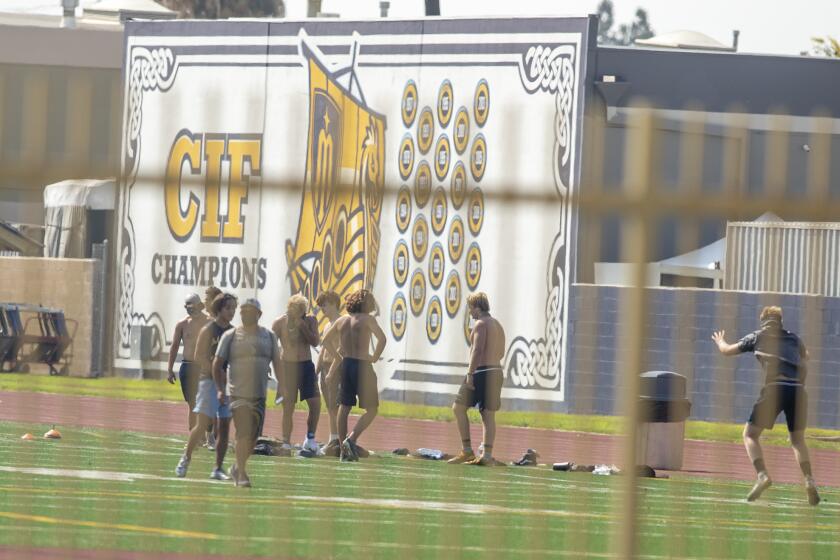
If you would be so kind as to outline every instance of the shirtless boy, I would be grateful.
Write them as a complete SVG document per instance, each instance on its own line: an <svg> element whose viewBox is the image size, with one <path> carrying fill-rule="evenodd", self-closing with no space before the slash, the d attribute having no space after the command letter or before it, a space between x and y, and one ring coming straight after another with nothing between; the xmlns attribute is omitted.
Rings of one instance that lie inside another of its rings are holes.
<svg viewBox="0 0 840 560"><path fill-rule="evenodd" d="M462 451L448 462L454 464L489 465L499 464L492 456L496 429L495 414L501 407L501 392L503 380L503 372L501 364L505 349L505 334L500 322L491 316L488 298L485 293L479 292L469 296L467 300L469 314L475 322L471 335L470 359L467 373L452 407L462 442ZM472 448L467 409L478 405L484 429L483 455L476 457Z"/></svg>

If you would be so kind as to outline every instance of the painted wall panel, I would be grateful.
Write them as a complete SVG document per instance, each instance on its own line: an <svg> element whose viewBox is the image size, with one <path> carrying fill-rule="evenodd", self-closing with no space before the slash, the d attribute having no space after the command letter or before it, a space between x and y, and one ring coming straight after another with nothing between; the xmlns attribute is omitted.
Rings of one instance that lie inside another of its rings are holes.
<svg viewBox="0 0 840 560"><path fill-rule="evenodd" d="M127 23L125 62L126 98L118 260L116 368L138 368L129 360L128 331L134 323L155 327L159 360L180 315L183 297L212 283L241 297L258 296L264 306L263 324L284 312L288 295L300 291L313 300L321 290L334 289L343 295L363 287L373 290L389 345L377 367L380 390L386 398L442 404L451 402L468 360L466 296L479 290L489 293L493 313L504 323L508 337L503 398L521 405L564 402L564 365L570 261L574 251L574 215L567 199L579 180L580 131L590 19L571 19L362 22L199 22Z"/></svg>

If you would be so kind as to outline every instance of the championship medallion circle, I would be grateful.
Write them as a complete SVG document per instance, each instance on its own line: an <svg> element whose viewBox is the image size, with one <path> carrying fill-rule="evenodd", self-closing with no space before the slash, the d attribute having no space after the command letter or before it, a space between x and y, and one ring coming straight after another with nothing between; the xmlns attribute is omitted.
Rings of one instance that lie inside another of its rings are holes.
<svg viewBox="0 0 840 560"><path fill-rule="evenodd" d="M455 318L460 307L461 299L461 285L460 278L456 270L452 270L448 275L444 291L444 297L447 313L450 318Z"/></svg>
<svg viewBox="0 0 840 560"><path fill-rule="evenodd" d="M483 194L481 190L477 188L470 193L468 208L468 222L469 228L472 234L477 236L481 230L483 225L484 211L485 206Z"/></svg>
<svg viewBox="0 0 840 560"><path fill-rule="evenodd" d="M403 138L400 145L399 152L398 164L400 175L404 180L408 179L413 169L414 161L414 141L410 134L406 134Z"/></svg>
<svg viewBox="0 0 840 560"><path fill-rule="evenodd" d="M417 127L418 149L423 154L427 154L432 145L434 136L434 117L432 109L428 107L424 107L420 114Z"/></svg>
<svg viewBox="0 0 840 560"><path fill-rule="evenodd" d="M427 337L431 343L436 343L440 337L442 329L443 318L443 314L440 301L437 296L433 296L430 301L427 311L426 326Z"/></svg>
<svg viewBox="0 0 840 560"><path fill-rule="evenodd" d="M460 209L466 197L467 183L467 173L464 165L461 161L457 161L453 170L450 187L450 195L453 207L456 211Z"/></svg>
<svg viewBox="0 0 840 560"><path fill-rule="evenodd" d="M465 107L461 107L458 111L455 118L453 136L453 141L455 149L458 154L463 154L467 147L469 142L470 123L469 118L469 113Z"/></svg>
<svg viewBox="0 0 840 560"><path fill-rule="evenodd" d="M489 115L490 103L490 99L489 86L486 80L482 79L477 85L474 97L474 118L476 123L479 127L483 127L486 122Z"/></svg>
<svg viewBox="0 0 840 560"><path fill-rule="evenodd" d="M475 290L480 280L482 269L481 251L477 243L472 243L467 252L466 261L466 281L467 285L471 291Z"/></svg>
<svg viewBox="0 0 840 560"><path fill-rule="evenodd" d="M427 203L431 195L432 181L432 173L429 164L424 160L419 163L415 177L414 193L416 202L419 208L423 208Z"/></svg>
<svg viewBox="0 0 840 560"><path fill-rule="evenodd" d="M460 259L463 253L465 244L465 232L463 223L460 217L456 215L453 219L450 225L448 240L448 249L450 260L453 264L457 263Z"/></svg>
<svg viewBox="0 0 840 560"><path fill-rule="evenodd" d="M471 319L468 307L465 309L464 318L463 331L465 339L467 346L471 346L471 331L472 333L471 324Z"/></svg>
<svg viewBox="0 0 840 560"><path fill-rule="evenodd" d="M470 166L472 177L477 182L481 180L485 171L487 158L487 151L486 142L483 135L479 134L474 138L470 154Z"/></svg>
<svg viewBox="0 0 840 560"><path fill-rule="evenodd" d="M447 199L445 191L442 187L438 187L435 191L432 202L431 213L431 224L433 232L437 235L441 235L445 228L447 220Z"/></svg>
<svg viewBox="0 0 840 560"><path fill-rule="evenodd" d="M400 233L405 233L410 223L412 211L411 204L411 193L407 186L402 186L399 191L396 202L396 223Z"/></svg>
<svg viewBox="0 0 840 560"><path fill-rule="evenodd" d="M402 97L401 106L402 119L405 126L407 127L411 127L414 121L417 112L418 96L416 84L413 80L409 80L404 89Z"/></svg>
<svg viewBox="0 0 840 560"><path fill-rule="evenodd" d="M453 102L454 98L452 86L450 80L444 80L440 87L438 94L438 101L437 108L438 120L442 128L447 128L453 113Z"/></svg>
<svg viewBox="0 0 840 560"><path fill-rule="evenodd" d="M411 277L409 290L409 298L411 310L415 316L419 316L422 312L425 303L426 293L426 281L422 270L418 268L414 272Z"/></svg>
<svg viewBox="0 0 840 560"><path fill-rule="evenodd" d="M428 248L429 240L429 230L427 222L423 215L418 215L415 220L412 230L412 248L415 259L419 261L425 257Z"/></svg>
<svg viewBox="0 0 840 560"><path fill-rule="evenodd" d="M402 292L398 292L394 298L391 308L391 330L392 334L397 341L401 340L405 333L408 320L408 310L405 298Z"/></svg>
<svg viewBox="0 0 840 560"><path fill-rule="evenodd" d="M393 268L394 279L398 287L402 287L407 280L410 262L409 248L405 241L401 240L397 243L394 255Z"/></svg>
<svg viewBox="0 0 840 560"><path fill-rule="evenodd" d="M448 137L443 133L439 138L435 146L434 161L435 173L438 180L443 181L446 177L449 170L451 158L451 149Z"/></svg>
<svg viewBox="0 0 840 560"><path fill-rule="evenodd" d="M442 285L445 271L445 256L443 246L437 241L431 248L428 269L429 282L434 289L438 289Z"/></svg>

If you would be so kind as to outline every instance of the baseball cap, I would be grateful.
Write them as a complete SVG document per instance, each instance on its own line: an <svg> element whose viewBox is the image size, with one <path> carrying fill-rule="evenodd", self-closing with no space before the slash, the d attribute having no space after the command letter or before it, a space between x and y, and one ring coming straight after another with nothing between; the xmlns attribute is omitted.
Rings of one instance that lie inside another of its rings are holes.
<svg viewBox="0 0 840 560"><path fill-rule="evenodd" d="M240 306L241 309L247 306L251 306L261 313L261 305L259 301L255 298L247 298Z"/></svg>
<svg viewBox="0 0 840 560"><path fill-rule="evenodd" d="M187 305L195 305L203 303L199 295L195 293L190 293L185 299L184 304Z"/></svg>

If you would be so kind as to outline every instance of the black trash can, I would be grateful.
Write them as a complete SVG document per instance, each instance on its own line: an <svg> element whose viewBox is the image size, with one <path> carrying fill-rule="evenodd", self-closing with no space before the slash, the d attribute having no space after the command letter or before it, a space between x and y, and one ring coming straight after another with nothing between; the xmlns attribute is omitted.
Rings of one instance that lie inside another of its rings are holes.
<svg viewBox="0 0 840 560"><path fill-rule="evenodd" d="M640 423L637 433L637 454L639 463L648 465L655 469L678 470L682 468L685 431L685 422L690 413L691 404L687 397L687 383L685 377L674 372L660 371L652 371L641 374L640 385Z"/></svg>

